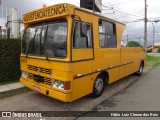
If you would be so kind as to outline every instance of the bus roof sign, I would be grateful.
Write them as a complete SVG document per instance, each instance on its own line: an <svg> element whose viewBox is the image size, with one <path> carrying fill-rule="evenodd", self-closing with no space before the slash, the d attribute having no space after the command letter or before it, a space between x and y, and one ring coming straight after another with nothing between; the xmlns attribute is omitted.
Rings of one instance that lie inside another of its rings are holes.
<svg viewBox="0 0 160 120"><path fill-rule="evenodd" d="M62 15L66 15L68 13L67 10L67 4L61 4L59 5L47 7L43 7L45 8L41 9L28 13L24 15L23 19L23 23L25 23L38 20L42 19L46 19L54 17L57 17Z"/></svg>

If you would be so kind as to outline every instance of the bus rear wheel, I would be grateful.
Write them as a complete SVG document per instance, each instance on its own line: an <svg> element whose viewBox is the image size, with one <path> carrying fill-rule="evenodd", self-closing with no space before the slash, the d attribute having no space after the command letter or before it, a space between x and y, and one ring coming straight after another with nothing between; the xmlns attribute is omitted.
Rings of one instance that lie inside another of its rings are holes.
<svg viewBox="0 0 160 120"><path fill-rule="evenodd" d="M96 98L102 95L102 94L104 90L104 84L105 86L104 80L104 76L103 75L99 75L96 79L94 83L93 90L93 91L90 95L90 97L95 98Z"/></svg>
<svg viewBox="0 0 160 120"><path fill-rule="evenodd" d="M141 76L143 74L144 66L143 62L141 62L139 68L139 69L136 73L136 75Z"/></svg>

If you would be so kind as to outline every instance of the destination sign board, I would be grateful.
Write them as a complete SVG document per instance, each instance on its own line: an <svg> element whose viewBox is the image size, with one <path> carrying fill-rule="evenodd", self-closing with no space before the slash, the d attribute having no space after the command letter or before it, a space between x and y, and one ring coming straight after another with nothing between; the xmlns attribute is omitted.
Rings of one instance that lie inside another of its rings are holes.
<svg viewBox="0 0 160 120"><path fill-rule="evenodd" d="M23 18L23 23L29 22L41 19L45 19L58 16L62 15L66 15L67 13L67 9L66 4L62 4L60 5L48 7L46 7L42 9L36 10L32 12L25 14Z"/></svg>

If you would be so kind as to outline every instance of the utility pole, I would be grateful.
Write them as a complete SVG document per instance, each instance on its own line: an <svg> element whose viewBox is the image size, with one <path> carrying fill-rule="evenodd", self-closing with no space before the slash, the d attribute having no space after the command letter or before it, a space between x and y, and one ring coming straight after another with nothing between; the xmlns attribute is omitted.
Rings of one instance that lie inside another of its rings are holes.
<svg viewBox="0 0 160 120"><path fill-rule="evenodd" d="M95 0L93 0L93 11L95 14Z"/></svg>
<svg viewBox="0 0 160 120"><path fill-rule="evenodd" d="M154 46L155 34L155 26L152 22L153 30L153 47L152 52L154 52Z"/></svg>
<svg viewBox="0 0 160 120"><path fill-rule="evenodd" d="M144 49L147 54L147 0L145 0L145 12L144 25Z"/></svg>
<svg viewBox="0 0 160 120"><path fill-rule="evenodd" d="M128 33L127 35L127 46L128 44Z"/></svg>

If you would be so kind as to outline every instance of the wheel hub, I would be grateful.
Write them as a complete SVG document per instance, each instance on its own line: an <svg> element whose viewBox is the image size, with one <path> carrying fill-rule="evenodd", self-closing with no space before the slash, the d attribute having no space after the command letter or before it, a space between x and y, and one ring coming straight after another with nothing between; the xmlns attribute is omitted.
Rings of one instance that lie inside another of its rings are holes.
<svg viewBox="0 0 160 120"><path fill-rule="evenodd" d="M95 88L97 93L101 92L101 91L103 87L103 80L100 78L98 78L95 83Z"/></svg>

